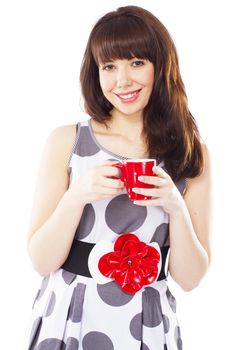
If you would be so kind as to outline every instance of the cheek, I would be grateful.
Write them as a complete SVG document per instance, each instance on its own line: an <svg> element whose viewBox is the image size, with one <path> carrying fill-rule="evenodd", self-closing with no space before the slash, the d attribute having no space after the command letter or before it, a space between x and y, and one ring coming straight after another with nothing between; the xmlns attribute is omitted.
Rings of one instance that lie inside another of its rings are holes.
<svg viewBox="0 0 233 350"><path fill-rule="evenodd" d="M152 69L148 70L146 77L147 77L147 84L153 86L154 82L154 68L150 68Z"/></svg>
<svg viewBox="0 0 233 350"><path fill-rule="evenodd" d="M113 82L111 78L110 77L106 78L105 76L100 75L99 78L101 88L103 92L107 92L111 90L113 87Z"/></svg>
<svg viewBox="0 0 233 350"><path fill-rule="evenodd" d="M154 83L154 70L155 69L151 68L146 70L142 73L143 72L138 72L138 73L134 75L134 80L139 83L148 87L152 87Z"/></svg>

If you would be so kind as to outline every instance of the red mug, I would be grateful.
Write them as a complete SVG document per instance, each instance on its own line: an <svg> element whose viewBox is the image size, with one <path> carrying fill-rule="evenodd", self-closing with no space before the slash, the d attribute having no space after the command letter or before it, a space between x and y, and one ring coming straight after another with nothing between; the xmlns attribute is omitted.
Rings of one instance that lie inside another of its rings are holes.
<svg viewBox="0 0 233 350"><path fill-rule="evenodd" d="M112 164L121 170L121 177L112 177L115 179L119 179L125 183L126 191L127 189L129 199L133 201L136 200L147 200L153 198L150 196L145 196L141 194L137 194L131 190L135 187L140 188L154 188L154 185L144 183L138 180L138 176L157 176L153 172L152 168L156 165L156 160L152 159L131 159L127 160L123 160L122 163Z"/></svg>

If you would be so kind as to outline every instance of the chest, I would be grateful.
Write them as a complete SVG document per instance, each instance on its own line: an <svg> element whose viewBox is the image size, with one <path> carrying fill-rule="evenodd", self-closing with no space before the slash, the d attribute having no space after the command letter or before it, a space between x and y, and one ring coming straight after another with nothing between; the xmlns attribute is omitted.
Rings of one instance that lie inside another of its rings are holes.
<svg viewBox="0 0 233 350"><path fill-rule="evenodd" d="M108 151L112 152L112 153L120 155L124 157L131 158L148 158L148 153L147 151L144 143L137 141L133 141L120 136L111 135L111 136L105 134L97 133L96 132L95 136L99 144Z"/></svg>

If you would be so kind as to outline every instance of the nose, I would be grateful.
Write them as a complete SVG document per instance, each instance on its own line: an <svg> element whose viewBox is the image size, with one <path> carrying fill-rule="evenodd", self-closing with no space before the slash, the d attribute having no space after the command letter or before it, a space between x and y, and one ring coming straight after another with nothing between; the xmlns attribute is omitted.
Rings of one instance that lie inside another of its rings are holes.
<svg viewBox="0 0 233 350"><path fill-rule="evenodd" d="M117 76L117 81L116 83L118 88L122 88L127 87L132 85L132 80L130 76L130 74L127 68L128 67L121 67L118 69Z"/></svg>

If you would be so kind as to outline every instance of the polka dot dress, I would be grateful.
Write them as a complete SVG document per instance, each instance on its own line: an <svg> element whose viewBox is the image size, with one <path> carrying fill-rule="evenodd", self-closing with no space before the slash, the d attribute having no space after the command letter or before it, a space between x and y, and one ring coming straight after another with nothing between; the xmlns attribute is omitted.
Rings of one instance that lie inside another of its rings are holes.
<svg viewBox="0 0 233 350"><path fill-rule="evenodd" d="M104 284L97 284L93 278L76 275L61 268L43 279L41 286L34 301L32 314L28 329L28 350L145 350L182 350L182 341L176 315L176 303L175 299L167 287L166 280L158 281L143 288L135 294L128 294L122 291L115 281L111 281ZM100 240L107 240L113 243L122 232L132 232L146 243L157 242L160 247L169 245L169 227L168 216L161 207L144 207L135 205L128 198L125 191L111 199L98 201L86 205L74 238L87 242L96 243ZM76 140L69 163L70 177L71 183L87 172L91 168L108 159L112 159L121 161L124 157L111 153L100 145L94 135L91 127L90 120L79 123ZM176 184L182 194L185 186L185 180Z"/></svg>

